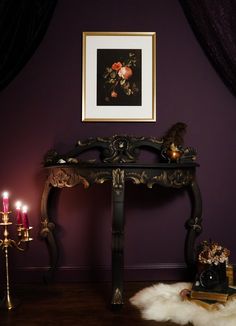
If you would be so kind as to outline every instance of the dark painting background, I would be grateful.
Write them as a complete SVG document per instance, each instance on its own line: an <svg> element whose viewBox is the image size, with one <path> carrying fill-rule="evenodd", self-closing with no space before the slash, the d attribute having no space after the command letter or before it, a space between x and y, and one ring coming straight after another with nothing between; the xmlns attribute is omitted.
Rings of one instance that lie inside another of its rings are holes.
<svg viewBox="0 0 236 326"><path fill-rule="evenodd" d="M40 280L49 263L47 248L39 235L41 224L40 202L46 176L42 163L45 153L52 147L62 154L73 148L77 141L91 137L124 134L161 137L171 125L179 121L185 122L188 126L184 145L196 148L199 166L197 176L203 199L203 231L199 240L212 238L231 249L231 262L236 263L235 231L236 221L235 209L236 155L236 100L222 82L204 54L191 29L177 0L129 0L117 11L117 3L106 0L98 1L59 0L47 33L35 54L10 85L0 93L1 125L0 147L1 151L0 188L11 192L11 203L20 198L28 203L30 223L34 228L32 233L34 240L25 254L10 250L10 263L15 272L12 280L20 279L27 281L33 279ZM85 123L81 123L82 53L82 31L157 31L157 122L141 123ZM183 253L185 230L184 223L190 215L189 197L183 191L173 192L157 188L151 190L141 186L128 185L126 191L125 278L132 280L158 279L162 278L183 279L184 261ZM82 186L63 190L60 195L58 205L54 207L60 253L58 278L65 281L91 279L95 276L110 279L111 250L110 185L104 184L84 190Z"/></svg>
<svg viewBox="0 0 236 326"><path fill-rule="evenodd" d="M141 50L131 49L98 49L97 52L97 106L108 105L117 105L119 106L126 105L141 106L142 92L141 73L142 69L141 62L142 64ZM135 54L136 62L136 67L131 67L133 73L131 77L127 80L130 84L134 82L139 90L136 94L132 95L125 95L124 91L120 85L119 80L115 90L117 94L116 99L110 96L113 89L110 84L104 82L109 79L103 77L107 67L108 68L112 67L113 63L121 62L124 67L129 59L129 53ZM106 99L107 97L109 100L108 102Z"/></svg>

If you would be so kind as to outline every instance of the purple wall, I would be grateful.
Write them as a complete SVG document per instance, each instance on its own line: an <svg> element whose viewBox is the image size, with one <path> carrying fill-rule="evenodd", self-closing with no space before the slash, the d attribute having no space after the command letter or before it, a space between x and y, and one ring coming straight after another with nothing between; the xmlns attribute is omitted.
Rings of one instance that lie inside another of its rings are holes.
<svg viewBox="0 0 236 326"><path fill-rule="evenodd" d="M83 2L74 0L60 0L57 6L46 36L30 61L10 85L0 93L1 121L1 142L0 147L2 152L0 176L2 190L10 189L12 203L18 198L24 199L30 206L30 215L34 239L29 251L23 254L12 251L12 263L24 280L31 270L40 278L43 270L48 264L48 253L44 242L39 238L40 220L40 204L45 178L41 163L47 150L54 147L61 153L71 149L78 139L82 140L92 136L110 136L115 133L161 137L166 130L175 122L182 121L189 125L184 143L197 149L200 166L197 174L203 197L203 232L200 239L215 239L232 250L231 260L236 263L235 236L235 188L236 170L234 166L236 158L236 139L235 134L236 112L236 100L224 85L208 61L192 32L177 0L145 0L127 1L123 9L117 7L117 3L106 0L98 1L87 0ZM81 43L83 31L155 31L157 35L157 123L81 123ZM184 264L183 251L185 233L184 224L190 213L190 206L187 194L180 192L174 195L131 185L127 188L125 261L128 279L138 279L179 277L178 272ZM110 267L111 260L110 256L111 230L109 185L95 186L85 192L81 187L63 190L60 197L57 220L61 253L60 262L62 280L90 278L87 269L99 270L104 274Z"/></svg>

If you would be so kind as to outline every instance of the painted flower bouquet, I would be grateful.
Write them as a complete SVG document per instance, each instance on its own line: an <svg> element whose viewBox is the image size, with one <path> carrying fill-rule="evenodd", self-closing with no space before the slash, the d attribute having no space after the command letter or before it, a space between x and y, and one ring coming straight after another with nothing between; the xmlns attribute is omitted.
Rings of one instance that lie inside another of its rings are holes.
<svg viewBox="0 0 236 326"><path fill-rule="evenodd" d="M136 55L134 52L130 51L128 54L128 57L121 61L113 62L112 66L106 66L103 76L105 80L105 86L107 90L106 95L105 101L109 102L111 98L115 99L125 95L129 97L135 95L140 92L134 77L137 64Z"/></svg>

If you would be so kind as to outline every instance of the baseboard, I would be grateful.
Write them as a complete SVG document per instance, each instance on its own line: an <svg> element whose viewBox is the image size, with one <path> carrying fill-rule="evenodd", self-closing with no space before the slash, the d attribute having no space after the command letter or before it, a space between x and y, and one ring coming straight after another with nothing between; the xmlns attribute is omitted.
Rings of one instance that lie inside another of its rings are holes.
<svg viewBox="0 0 236 326"><path fill-rule="evenodd" d="M188 271L186 265L182 263L160 263L158 264L135 265L129 266L125 266L124 271L124 281L186 281L188 278ZM92 267L88 266L59 266L51 279L60 282L78 282L101 281L111 281L111 266L96 266ZM48 267L22 267L16 269L14 273L15 280L18 282L40 282L46 279L49 274L48 271Z"/></svg>
<svg viewBox="0 0 236 326"><path fill-rule="evenodd" d="M160 263L158 264L151 264L141 265L127 266L124 271L124 276L125 280L130 281L150 281L154 280L177 281L186 280L187 274L188 276L188 271L187 266L183 263Z"/></svg>

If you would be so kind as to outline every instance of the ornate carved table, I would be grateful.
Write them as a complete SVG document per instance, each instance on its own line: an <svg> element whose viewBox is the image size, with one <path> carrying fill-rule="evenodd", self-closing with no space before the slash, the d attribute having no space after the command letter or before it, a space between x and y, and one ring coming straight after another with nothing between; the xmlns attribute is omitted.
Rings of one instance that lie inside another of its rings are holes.
<svg viewBox="0 0 236 326"><path fill-rule="evenodd" d="M49 151L45 158L45 167L47 174L47 178L43 192L41 205L42 223L41 236L47 241L50 257L50 264L49 275L54 272L57 267L58 253L54 231L55 225L50 217L48 211L50 194L57 188L72 187L81 184L86 188L93 184L100 184L106 182L111 182L112 202L112 305L118 306L124 303L123 273L124 257L123 245L124 233L124 210L125 188L126 181L130 181L136 184L144 184L151 189L156 184L166 187L177 188L184 188L189 192L191 201L192 208L190 218L186 221L186 225L187 232L185 242L185 259L187 266L191 269L195 266L194 247L195 239L201 231L201 197L195 174L198 164L195 162L196 154L192 148L176 149L181 152L176 156L173 152L169 153L164 139L139 137L119 136L116 135L108 138L91 138L83 142L79 141L74 149L65 155L60 155L54 151ZM138 163L137 159L141 148L149 150L157 154L157 162L152 164ZM98 161L83 161L78 158L81 153L95 148L99 150L101 159Z"/></svg>

